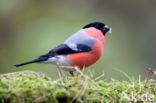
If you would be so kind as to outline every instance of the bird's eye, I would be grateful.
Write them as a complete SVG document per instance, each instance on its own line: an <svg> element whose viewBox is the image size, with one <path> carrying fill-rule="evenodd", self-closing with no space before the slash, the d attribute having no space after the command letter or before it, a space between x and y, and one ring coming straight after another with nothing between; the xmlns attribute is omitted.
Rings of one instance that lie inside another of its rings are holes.
<svg viewBox="0 0 156 103"><path fill-rule="evenodd" d="M96 27L98 28L102 28L104 26L100 24L97 24Z"/></svg>

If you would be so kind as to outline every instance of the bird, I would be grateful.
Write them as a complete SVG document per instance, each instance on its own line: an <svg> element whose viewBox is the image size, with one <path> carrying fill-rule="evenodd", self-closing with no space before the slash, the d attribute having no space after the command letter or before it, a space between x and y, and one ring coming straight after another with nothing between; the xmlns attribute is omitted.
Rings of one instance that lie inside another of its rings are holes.
<svg viewBox="0 0 156 103"><path fill-rule="evenodd" d="M82 72L80 71L89 66L90 66L100 59L103 53L104 46L106 33L108 32L111 33L112 29L107 25L101 22L93 22L86 25L81 29L64 41L64 42L52 49L48 52L40 56L36 59L15 65L17 67L22 66L28 64L36 63L51 64L56 64L58 67L58 71L61 77L62 74L63 76L62 69L60 69L61 65L63 69L69 71L73 76L73 72L75 72L75 70L78 74L82 74L84 76Z"/></svg>

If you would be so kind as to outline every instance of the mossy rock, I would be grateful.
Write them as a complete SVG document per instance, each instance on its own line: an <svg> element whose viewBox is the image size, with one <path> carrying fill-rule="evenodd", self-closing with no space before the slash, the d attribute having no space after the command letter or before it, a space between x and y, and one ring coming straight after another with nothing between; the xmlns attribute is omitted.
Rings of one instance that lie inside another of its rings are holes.
<svg viewBox="0 0 156 103"><path fill-rule="evenodd" d="M0 77L0 103L117 103L117 102L121 103L138 102L138 103L143 102L151 102L156 101L156 84L155 80L144 80L142 81L139 79L134 80L134 79L127 81L121 81L113 80L109 81L103 80L96 81L93 79L89 80L91 81L85 80L79 76L75 77L68 77L67 80L59 80L61 79L54 80L51 78L42 73L29 71L24 71L22 72L18 72L5 74L1 74ZM140 96L145 96L141 99L142 97Z"/></svg>

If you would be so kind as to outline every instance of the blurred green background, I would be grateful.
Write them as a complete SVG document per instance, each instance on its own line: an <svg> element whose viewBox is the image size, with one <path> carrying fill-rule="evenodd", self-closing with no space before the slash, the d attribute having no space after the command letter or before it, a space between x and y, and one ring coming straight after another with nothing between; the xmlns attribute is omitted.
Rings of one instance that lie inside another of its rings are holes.
<svg viewBox="0 0 156 103"><path fill-rule="evenodd" d="M156 31L156 0L66 0L62 1L58 0L0 0L0 73L4 73L25 70L30 70L42 72L46 73L55 78L58 77L55 66L50 64L49 65L39 64L34 64L25 66L18 68L14 67L14 64L20 63L29 60L36 58L40 55L45 53L57 45L61 43L68 37L80 29L85 25L91 22L98 21L104 22L110 26L113 30L112 34L108 34L106 38L105 45L104 55L98 62L85 70L93 72L94 75L97 76L104 72L107 79L112 77L121 79L126 77L115 69L119 69L125 72L131 76L138 76L140 73L143 77L147 77L146 69L149 67L154 68L156 67L155 63L156 59L155 53L156 53Z"/></svg>

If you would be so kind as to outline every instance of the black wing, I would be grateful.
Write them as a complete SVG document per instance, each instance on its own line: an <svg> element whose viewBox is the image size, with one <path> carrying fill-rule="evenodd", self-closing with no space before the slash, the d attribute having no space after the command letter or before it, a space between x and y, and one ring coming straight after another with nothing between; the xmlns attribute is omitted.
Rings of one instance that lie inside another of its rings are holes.
<svg viewBox="0 0 156 103"><path fill-rule="evenodd" d="M70 48L67 44L62 44L58 46L47 53L46 55L50 56L61 55L65 55L73 53L83 52L87 52L92 50L89 46L81 44L77 44L76 47L76 49L74 49Z"/></svg>
<svg viewBox="0 0 156 103"><path fill-rule="evenodd" d="M75 49L70 48L69 46L65 44L62 44L58 46L50 51L46 54L42 55L38 58L34 60L18 64L15 65L16 67L32 63L40 62L48 60L50 57L58 55L65 55L73 53L83 52L87 52L92 50L89 46L81 44L77 44Z"/></svg>

